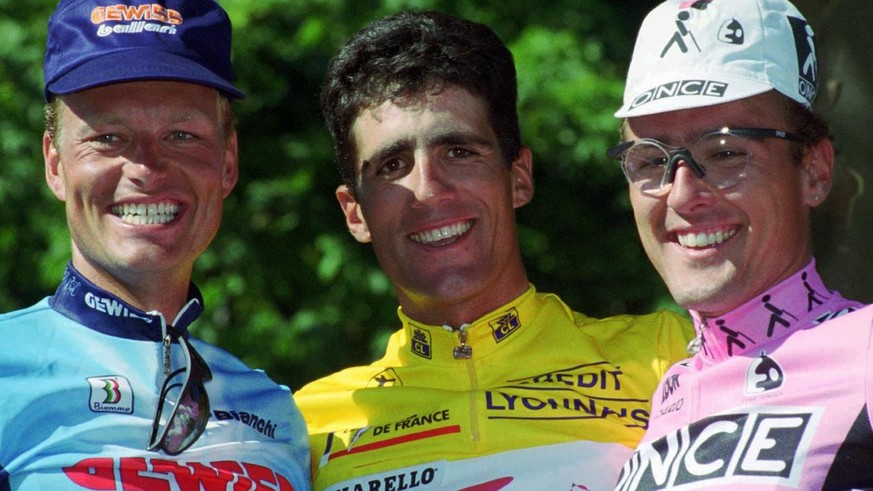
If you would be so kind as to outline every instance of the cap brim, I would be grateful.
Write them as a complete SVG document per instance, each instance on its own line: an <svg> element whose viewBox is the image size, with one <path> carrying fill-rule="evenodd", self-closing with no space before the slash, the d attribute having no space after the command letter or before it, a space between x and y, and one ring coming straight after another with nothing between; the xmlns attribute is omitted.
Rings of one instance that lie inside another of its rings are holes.
<svg viewBox="0 0 873 491"><path fill-rule="evenodd" d="M624 104L614 115L618 118L626 118L715 105L730 102L760 94L774 89L772 85L763 81L728 75L704 74L700 77L692 79L686 75L668 73L647 77L635 84L636 90L629 94L626 90Z"/></svg>
<svg viewBox="0 0 873 491"><path fill-rule="evenodd" d="M222 92L231 99L242 99L247 96L238 89L202 66L184 57L151 48L133 48L108 53L83 63L48 84L45 89L46 101L53 95L64 95L103 85L142 80L162 80L188 82L212 87Z"/></svg>

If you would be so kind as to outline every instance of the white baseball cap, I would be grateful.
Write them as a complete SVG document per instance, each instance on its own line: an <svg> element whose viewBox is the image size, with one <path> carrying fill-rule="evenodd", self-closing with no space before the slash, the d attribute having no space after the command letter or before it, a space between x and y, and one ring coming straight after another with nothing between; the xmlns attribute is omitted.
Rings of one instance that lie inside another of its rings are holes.
<svg viewBox="0 0 873 491"><path fill-rule="evenodd" d="M796 7L785 0L667 0L650 12L643 22L638 35L626 82L623 105L614 116L624 118L719 104L753 96L773 89L810 108L816 94L818 75L812 28Z"/></svg>

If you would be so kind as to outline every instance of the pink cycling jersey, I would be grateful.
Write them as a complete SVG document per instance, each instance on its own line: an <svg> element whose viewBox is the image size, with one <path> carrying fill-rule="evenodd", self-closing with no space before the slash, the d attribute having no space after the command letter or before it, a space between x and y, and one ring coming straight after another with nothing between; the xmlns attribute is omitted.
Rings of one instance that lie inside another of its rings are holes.
<svg viewBox="0 0 873 491"><path fill-rule="evenodd" d="M873 434L870 411L873 386L870 363L872 308L846 299L825 287L812 260L804 269L735 310L717 318L705 318L692 311L699 337L698 352L691 358L673 366L660 383L654 396L649 428L640 445L622 470L616 490L702 489L735 490L841 490L873 487Z"/></svg>

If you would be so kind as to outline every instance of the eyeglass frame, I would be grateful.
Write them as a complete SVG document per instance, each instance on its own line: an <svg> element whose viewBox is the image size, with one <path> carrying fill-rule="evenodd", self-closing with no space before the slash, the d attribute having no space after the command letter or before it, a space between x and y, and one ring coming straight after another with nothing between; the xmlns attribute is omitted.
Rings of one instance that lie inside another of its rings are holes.
<svg viewBox="0 0 873 491"><path fill-rule="evenodd" d="M195 443L203 433L210 417L211 411L207 392L203 383L212 379L212 373L207 363L184 336L176 335L186 360L186 366L175 370L167 374L161 390L152 425L152 430L148 445L146 450L162 450L169 455L178 455ZM182 401L192 389L196 389L196 393L202 397L193 398L198 401L198 413L193 430L182 438L182 444L177 447L168 447L169 430L174 427L173 421L177 416ZM164 406L167 402L169 391L176 387L178 383L170 383L184 370L185 376L179 395L166 422L159 431ZM168 350L172 337L168 333L166 344Z"/></svg>
<svg viewBox="0 0 873 491"><path fill-rule="evenodd" d="M675 179L675 175L678 168L678 161L684 161L697 178L703 178L706 174L705 167L698 163L688 148L680 146L670 145L655 139L647 138L628 140L607 149L607 158L617 158L621 160L621 170L630 184L640 187L638 183L633 181L626 168L625 152L640 142L653 144L663 149L669 158L659 186L655 191L645 191L640 188L641 193L658 197L666 195ZM805 145L809 145L809 140L800 134L786 131L768 128L723 127L717 130L701 135L695 142L714 135L730 135L751 138L757 140L772 138L787 140ZM741 182L745 176L745 166L736 181L723 186L715 183L708 183L719 189L727 189Z"/></svg>

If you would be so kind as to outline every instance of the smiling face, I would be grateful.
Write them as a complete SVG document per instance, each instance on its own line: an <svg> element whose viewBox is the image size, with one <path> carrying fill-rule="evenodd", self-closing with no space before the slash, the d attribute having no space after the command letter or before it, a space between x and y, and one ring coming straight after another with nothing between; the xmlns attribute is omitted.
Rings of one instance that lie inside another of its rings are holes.
<svg viewBox="0 0 873 491"><path fill-rule="evenodd" d="M470 322L516 297L527 288L527 281L518 246L514 209L527 203L532 195L530 150L524 149L510 167L506 165L482 100L463 89L449 85L439 92L383 104L363 112L352 126L352 136L356 144L358 185L354 194L344 185L336 191L350 230L360 242L372 242L378 261L395 286L403 311L416 320L433 324Z"/></svg>
<svg viewBox="0 0 873 491"><path fill-rule="evenodd" d="M223 126L220 99L215 90L194 84L163 81L116 83L61 97L59 104L57 142L46 134L43 144L47 181L54 194L65 203L67 219L73 245L73 265L92 281L141 308L152 309L159 308L141 291L154 285L177 301L185 299L193 263L217 233L221 217L223 201L237 181L237 150L235 134L226 135Z"/></svg>
<svg viewBox="0 0 873 491"><path fill-rule="evenodd" d="M753 153L745 178L730 188L719 190L694 175L685 164L679 167L672 187L668 194L658 197L643 195L635 185L630 185L630 196L640 237L647 254L679 304L708 316L720 315L739 306L802 268L810 260L809 209L822 201L829 191L833 162L833 150L828 139L807 148L801 163L792 159L788 141L771 138L753 142ZM771 92L718 106L676 111L628 119L625 139L652 138L673 145L684 145L702 135L722 127L767 128L791 130L776 94Z"/></svg>

